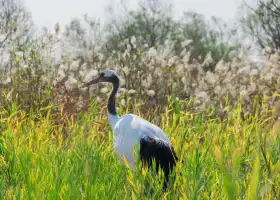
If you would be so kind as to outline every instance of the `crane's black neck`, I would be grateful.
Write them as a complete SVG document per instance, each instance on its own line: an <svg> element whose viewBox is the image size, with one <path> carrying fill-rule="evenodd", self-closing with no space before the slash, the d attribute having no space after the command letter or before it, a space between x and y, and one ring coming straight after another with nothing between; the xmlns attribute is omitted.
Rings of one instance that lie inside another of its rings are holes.
<svg viewBox="0 0 280 200"><path fill-rule="evenodd" d="M108 99L108 105L107 103L108 112L112 115L117 115L117 113L115 105L116 94L119 88L119 78L115 76L113 76L110 81L112 83L113 87L112 91Z"/></svg>

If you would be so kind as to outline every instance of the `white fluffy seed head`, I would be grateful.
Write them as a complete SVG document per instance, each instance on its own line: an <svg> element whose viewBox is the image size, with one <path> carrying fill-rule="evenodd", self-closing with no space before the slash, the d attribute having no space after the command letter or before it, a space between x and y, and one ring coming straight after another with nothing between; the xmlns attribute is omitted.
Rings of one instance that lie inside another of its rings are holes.
<svg viewBox="0 0 280 200"><path fill-rule="evenodd" d="M124 107L126 104L125 99L122 99L121 101L121 105Z"/></svg>
<svg viewBox="0 0 280 200"><path fill-rule="evenodd" d="M96 102L101 103L103 100L101 97L97 96L96 98Z"/></svg>
<svg viewBox="0 0 280 200"><path fill-rule="evenodd" d="M104 88L101 88L100 92L104 94L107 93L108 93L108 89L106 87L102 87Z"/></svg>
<svg viewBox="0 0 280 200"><path fill-rule="evenodd" d="M96 70L89 70L91 71L86 71L85 74L85 81L90 81L90 80L98 75L98 71Z"/></svg>
<svg viewBox="0 0 280 200"><path fill-rule="evenodd" d="M148 92L147 90L147 95L151 97L154 97L155 95L155 91L153 90L149 90Z"/></svg>
<svg viewBox="0 0 280 200"><path fill-rule="evenodd" d="M74 86L75 87L76 86L77 87L78 82L73 76L69 76L67 81L65 82L65 86L68 91L72 90Z"/></svg>
<svg viewBox="0 0 280 200"><path fill-rule="evenodd" d="M136 91L132 89L131 88L128 92L128 94L132 94L136 93Z"/></svg>

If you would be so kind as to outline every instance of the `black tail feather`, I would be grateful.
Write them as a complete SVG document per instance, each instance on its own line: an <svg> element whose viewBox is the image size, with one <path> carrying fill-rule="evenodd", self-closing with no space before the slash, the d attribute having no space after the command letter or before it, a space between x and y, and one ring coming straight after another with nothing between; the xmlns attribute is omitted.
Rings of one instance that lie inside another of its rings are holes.
<svg viewBox="0 0 280 200"><path fill-rule="evenodd" d="M175 167L178 160L178 157L177 157L173 147L160 140L155 139L147 136L144 136L140 141L140 157L143 166L148 166L146 167L151 168L152 165L152 161L155 160L156 168L156 172L158 173L160 169L162 169L164 173L164 179L163 190L164 192L168 188L170 179L170 175Z"/></svg>

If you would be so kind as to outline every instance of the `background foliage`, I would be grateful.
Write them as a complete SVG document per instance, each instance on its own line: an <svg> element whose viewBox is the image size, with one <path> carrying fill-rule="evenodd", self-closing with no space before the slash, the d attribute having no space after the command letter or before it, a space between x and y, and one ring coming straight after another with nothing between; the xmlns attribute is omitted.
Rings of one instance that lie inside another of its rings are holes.
<svg viewBox="0 0 280 200"><path fill-rule="evenodd" d="M179 164L177 171L181 173L174 187L164 197L168 199L176 198L209 199L217 198L238 199L274 199L280 196L279 181L279 124L280 110L279 95L280 91L279 18L279 4L277 0L259 1L253 6L243 5L240 20L235 24L228 24L222 20L215 18L207 19L201 13L185 12L177 21L172 15L172 5L167 5L158 0L140 0L137 10L128 10L124 4L121 12L110 7L108 21L105 25L89 15L74 19L65 27L56 24L53 31L47 29L37 30L33 24L31 15L26 9L23 2L15 0L0 0L0 153L0 195L2 199L21 198L25 199L50 198L82 198L99 199L140 198L143 193L143 180L140 174L134 175L124 169L113 154L111 130L107 123L105 105L111 87L106 84L101 84L83 90L78 87L81 83L90 79L104 69L113 69L121 76L121 87L118 93L117 107L121 114L131 112L140 115L162 127L170 136L178 153L185 164ZM154 199L162 194L155 194Z"/></svg>

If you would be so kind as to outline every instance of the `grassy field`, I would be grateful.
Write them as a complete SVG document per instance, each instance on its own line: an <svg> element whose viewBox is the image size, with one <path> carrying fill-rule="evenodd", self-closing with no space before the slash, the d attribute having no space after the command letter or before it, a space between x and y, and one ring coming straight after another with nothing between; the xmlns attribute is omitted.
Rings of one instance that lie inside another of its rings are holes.
<svg viewBox="0 0 280 200"><path fill-rule="evenodd" d="M13 104L9 109L1 110L0 157L0 193L1 199L131 199L261 199L276 199L280 197L280 144L279 131L270 127L265 119L257 119L253 116L244 120L240 116L240 105L231 108L232 114L223 120L209 117L211 111L200 114L177 110L171 107L167 107L165 112L158 118L155 113L144 117L160 126L170 137L180 158L180 162L176 170L177 178L174 185L167 193L163 194L156 192L149 196L143 192L143 177L154 180L155 188L159 187L159 183L148 174L141 172L134 174L123 167L113 152L112 133L108 124L104 108L100 109L97 105L92 104L90 113L79 116L77 121L63 115L63 110L55 115L51 114L52 106L26 113ZM128 112L141 115L139 110L136 106L133 110L119 109L120 115Z"/></svg>

